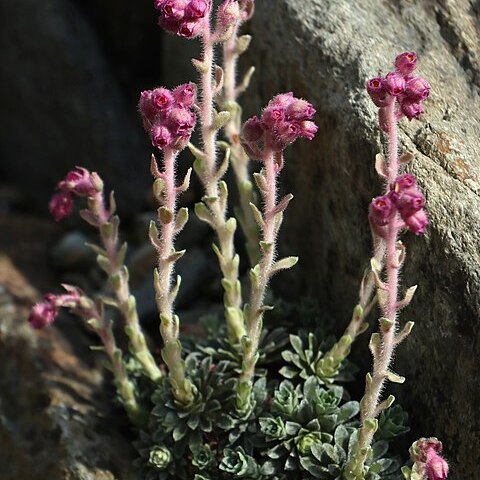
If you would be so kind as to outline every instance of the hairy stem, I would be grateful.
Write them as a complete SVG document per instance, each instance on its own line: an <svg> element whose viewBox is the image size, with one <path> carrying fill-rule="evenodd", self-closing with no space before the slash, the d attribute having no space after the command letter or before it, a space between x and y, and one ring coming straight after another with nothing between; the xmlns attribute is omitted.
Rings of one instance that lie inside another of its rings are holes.
<svg viewBox="0 0 480 480"><path fill-rule="evenodd" d="M157 365L147 345L146 340L141 328L136 306L135 297L130 293L128 268L123 263L126 245L119 248L118 241L118 217L113 217L113 212L106 209L103 191L98 193L92 198L91 209L97 218L99 231L102 243L105 250L108 267L107 272L110 284L117 298L117 305L125 321L125 330L129 339L129 347L131 352L139 362L150 379L156 382L162 377L161 371Z"/></svg>
<svg viewBox="0 0 480 480"><path fill-rule="evenodd" d="M236 74L239 55L236 51L238 36L239 25L237 24L231 37L224 43L223 54L224 86L224 101L225 107L231 114L231 118L225 127L225 134L231 146L231 160L240 200L240 208L237 214L239 221L246 239L246 249L252 267L258 262L260 253L258 248L259 236L259 230L250 207L250 203L255 203L255 197L248 167L249 159L242 147L240 141L241 126L242 120L241 109L237 101L239 96L238 91Z"/></svg>
<svg viewBox="0 0 480 480"><path fill-rule="evenodd" d="M273 152L266 150L264 158L264 172L267 188L262 194L264 203L263 209L262 250L260 261L251 271L251 282L250 301L246 313L246 320L247 338L243 346L244 353L241 373L237 393L237 408L242 411L249 405L256 363L258 358L258 351L262 328L264 309L264 299L266 291L272 272L276 250L276 236L282 213L276 213L277 183L277 176L278 170Z"/></svg>
<svg viewBox="0 0 480 480"><path fill-rule="evenodd" d="M174 303L180 281L178 277L176 285L172 288L172 280L175 261L182 256L182 252L175 252L174 245L174 238L176 231L177 211L176 204L178 192L175 183L175 164L178 151L166 147L163 152L163 171L156 180L161 182L162 187L160 192L156 192L157 199L161 202L161 206L158 210L158 222L161 226L159 235L154 225L151 225L151 240L158 254L158 265L155 275L155 281L156 301L160 318L160 331L164 344L162 351L162 356L169 371L169 377L172 388L172 392L177 402L183 405L190 404L193 400L194 388L190 381L186 378L184 364L182 358L182 348L179 339L179 318L174 313Z"/></svg>
<svg viewBox="0 0 480 480"><path fill-rule="evenodd" d="M386 250L385 255L386 274L385 295L380 304L385 321L380 323L380 341L378 345L373 347L373 373L367 375L365 394L361 402L361 417L362 423L352 459L347 467L345 479L364 480L364 466L373 437L377 427L377 420L379 403L383 388L386 381L393 356L395 345L395 334L397 323L397 308L400 265L398 261L397 248L397 241L400 228L399 216L397 212L388 223L385 241ZM389 126L388 139L389 152L388 171L388 183L391 184L399 174L398 149L398 128L395 113L395 101L392 101L388 108L388 122Z"/></svg>
<svg viewBox="0 0 480 480"><path fill-rule="evenodd" d="M215 248L223 276L225 314L228 330L228 337L232 343L238 343L245 333L243 314L241 309L242 303L241 287L239 279L239 256L235 253L234 242L234 235L236 228L236 222L234 218L227 218L227 199L228 193L226 185L221 179L218 171L216 142L218 126L214 124L214 90L213 79L214 57L214 39L208 22L202 36L204 49L203 66L200 80L201 92L200 115L203 152L201 166L196 169L205 190L204 205L208 212L208 222L217 234L219 246Z"/></svg>

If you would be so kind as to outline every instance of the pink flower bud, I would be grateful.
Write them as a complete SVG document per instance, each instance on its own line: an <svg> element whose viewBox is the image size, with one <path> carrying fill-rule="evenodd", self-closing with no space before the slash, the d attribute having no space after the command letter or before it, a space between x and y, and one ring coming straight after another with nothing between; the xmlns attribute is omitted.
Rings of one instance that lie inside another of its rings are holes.
<svg viewBox="0 0 480 480"><path fill-rule="evenodd" d="M427 451L426 456L426 469L428 480L443 480L447 479L449 468L447 463L445 459L440 455L437 452L433 447Z"/></svg>
<svg viewBox="0 0 480 480"><path fill-rule="evenodd" d="M300 123L300 136L301 136L310 140L312 140L317 132L318 130L318 126L312 121L307 120Z"/></svg>
<svg viewBox="0 0 480 480"><path fill-rule="evenodd" d="M295 122L281 121L278 126L277 133L275 138L276 142L274 149L280 151L284 149L287 145L293 142L300 136L301 132L299 125Z"/></svg>
<svg viewBox="0 0 480 480"><path fill-rule="evenodd" d="M384 88L389 94L393 96L397 96L403 94L405 90L405 81L404 77L400 74L396 72L389 72L383 81Z"/></svg>
<svg viewBox="0 0 480 480"><path fill-rule="evenodd" d="M167 0L162 2L163 3L156 8L162 12L163 18L171 20L182 20L185 14L185 9L188 4L188 0Z"/></svg>
<svg viewBox="0 0 480 480"><path fill-rule="evenodd" d="M267 105L266 110L270 107L274 107L286 109L294 100L294 97L292 92L287 92L289 93L279 94L277 95L272 99L270 101Z"/></svg>
<svg viewBox="0 0 480 480"><path fill-rule="evenodd" d="M162 125L154 125L151 131L151 135L152 145L160 149L164 148L170 144L173 138L168 128Z"/></svg>
<svg viewBox="0 0 480 480"><path fill-rule="evenodd" d="M71 193L80 196L91 196L95 194L97 190L92 180L91 174L87 169L80 167L76 167L76 169L71 171L67 173L65 180L61 181L58 185L58 189L66 193L70 192Z"/></svg>
<svg viewBox="0 0 480 480"><path fill-rule="evenodd" d="M410 74L415 70L417 62L417 55L413 52L404 52L396 57L395 62L395 66L402 75L406 75Z"/></svg>
<svg viewBox="0 0 480 480"><path fill-rule="evenodd" d="M422 193L419 188L412 188L405 191L400 195L398 197L395 202L396 205L402 218L405 218L413 214L425 206L425 199Z"/></svg>
<svg viewBox="0 0 480 480"><path fill-rule="evenodd" d="M242 132L242 141L249 143L257 142L263 137L264 131L262 127L262 123L256 115L247 120L244 124Z"/></svg>
<svg viewBox="0 0 480 480"><path fill-rule="evenodd" d="M156 108L161 111L167 110L174 102L174 98L171 91L162 87L154 89L151 93L151 101Z"/></svg>
<svg viewBox="0 0 480 480"><path fill-rule="evenodd" d="M410 102L406 99L400 102L400 107L401 111L410 121L413 119L417 119L424 113L424 109L420 103Z"/></svg>
<svg viewBox="0 0 480 480"><path fill-rule="evenodd" d="M224 0L222 4L219 7L217 13L217 24L219 29L225 31L232 27L236 24L240 17L240 8L238 0Z"/></svg>
<svg viewBox="0 0 480 480"><path fill-rule="evenodd" d="M369 210L369 217L372 222L378 226L385 226L395 213L395 207L390 198L386 196L377 197L373 199L370 205Z"/></svg>
<svg viewBox="0 0 480 480"><path fill-rule="evenodd" d="M28 320L33 329L39 329L50 326L54 321L58 314L58 310L52 302L46 300L33 306L29 315Z"/></svg>
<svg viewBox="0 0 480 480"><path fill-rule="evenodd" d="M196 99L196 85L193 83L187 83L179 86L173 90L173 95L174 99L177 103L186 107L190 107L195 103Z"/></svg>
<svg viewBox="0 0 480 480"><path fill-rule="evenodd" d="M191 22L182 22L179 27L177 34L185 38L193 38L197 36L200 32L200 25L199 23L194 21L189 21Z"/></svg>
<svg viewBox="0 0 480 480"><path fill-rule="evenodd" d="M182 136L186 135L190 135L196 122L196 117L194 113L186 108L179 107L172 109L168 117L168 126L172 134Z"/></svg>
<svg viewBox="0 0 480 480"><path fill-rule="evenodd" d="M205 0L191 0L187 6L185 10L185 17L189 19L199 19L205 17L206 14L209 8L210 3Z"/></svg>
<svg viewBox="0 0 480 480"><path fill-rule="evenodd" d="M266 128L273 128L280 122L284 120L285 116L285 108L278 106L267 106L263 112L262 117L262 122Z"/></svg>
<svg viewBox="0 0 480 480"><path fill-rule="evenodd" d="M254 10L254 0L239 0L240 10L241 14L240 15L241 22L244 22L248 20L253 16Z"/></svg>
<svg viewBox="0 0 480 480"><path fill-rule="evenodd" d="M410 102L418 102L426 100L428 98L431 88L429 84L424 78L420 77L413 77L407 81L405 91L406 100Z"/></svg>
<svg viewBox="0 0 480 480"><path fill-rule="evenodd" d="M422 209L417 211L408 217L404 218L403 219L406 225L409 229L411 231L417 235L425 233L428 222L428 217L425 211Z"/></svg>
<svg viewBox="0 0 480 480"><path fill-rule="evenodd" d="M384 107L388 105L392 100L384 86L383 79L380 77L376 77L371 79L367 82L367 91L370 97L374 103L377 107Z"/></svg>
<svg viewBox="0 0 480 480"><path fill-rule="evenodd" d="M68 192L61 191L53 196L49 204L49 209L54 218L57 222L68 216L72 212L73 208L73 201L72 194Z"/></svg>
<svg viewBox="0 0 480 480"><path fill-rule="evenodd" d="M289 119L294 120L311 120L314 114L315 114L315 110L313 106L307 101L302 99L296 99L287 106L286 110L286 114Z"/></svg>
<svg viewBox="0 0 480 480"><path fill-rule="evenodd" d="M416 178L413 174L407 173L408 174L403 174L397 177L394 182L392 189L395 193L400 193L417 185Z"/></svg>
<svg viewBox="0 0 480 480"><path fill-rule="evenodd" d="M143 122L145 130L149 130L151 126L154 121L157 111L152 101L152 91L147 90L142 92L141 91L138 107L140 113L142 117Z"/></svg>

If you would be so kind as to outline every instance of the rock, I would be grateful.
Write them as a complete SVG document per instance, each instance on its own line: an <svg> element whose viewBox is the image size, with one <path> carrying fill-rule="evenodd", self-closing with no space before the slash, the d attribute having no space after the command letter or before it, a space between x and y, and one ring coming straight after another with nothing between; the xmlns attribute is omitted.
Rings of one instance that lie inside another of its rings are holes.
<svg viewBox="0 0 480 480"><path fill-rule="evenodd" d="M174 275L180 275L182 278L182 283L175 304L175 308L179 310L183 309L187 309L201 296L204 289L217 273L216 266L212 257L206 254L204 250L195 247L188 250L182 258L177 262ZM153 284L153 270L156 260L155 252L151 248L150 253L150 266L145 269L145 274L142 281L133 292L137 300L137 306L140 317L157 317L158 313L155 301L155 294ZM147 258L146 256L142 265L147 266ZM134 277L139 278L138 272L134 270Z"/></svg>
<svg viewBox="0 0 480 480"><path fill-rule="evenodd" d="M413 429L411 437L435 435L442 439L451 465L450 479L479 478L480 420L477 414L480 401L480 357L475 349L479 342L480 294L480 152L478 134L480 115L479 8L468 1L382 2L335 0L279 0L275 2L256 2L256 15L248 28L253 37L250 53L245 59L245 66L256 64L255 80L250 91L259 95L247 110L256 113L276 92L291 91L314 102L319 130L314 142L299 142L289 153L283 179L285 191L294 193L296 197L287 211L285 228L280 234L282 254L300 254L300 264L290 273L277 276L277 287L292 296L301 292L316 297L339 321L339 333L347 322L356 299L359 280L367 264L371 248L366 212L369 200L381 190L374 173L373 160L380 147L375 107L368 98L364 86L368 78L388 71L397 53L407 50L417 51L420 59L418 71L432 84L432 94L426 104L426 114L421 122L401 122L401 149L416 155L412 167L426 193L431 224L426 237L405 236L408 258L402 278L405 286L420 285L414 301L402 315L402 321L413 320L416 324L413 334L398 350L394 369L407 377L408 385L397 388L398 401L409 411ZM369 354L358 346L353 353L365 362Z"/></svg>
<svg viewBox="0 0 480 480"><path fill-rule="evenodd" d="M113 75L92 28L77 6L70 0L49 0L38 2L31 0L7 0L0 6L0 43L6 47L1 49L0 61L3 66L0 82L0 108L3 114L0 120L0 128L3 137L1 171L2 176L20 186L25 194L30 208L46 212L49 199L55 185L71 167L79 165L96 170L103 176L108 185L116 189L120 212L126 215L139 210L149 186L149 146L136 112L137 96L123 97L119 84ZM145 167L138 168L139 162Z"/></svg>
<svg viewBox="0 0 480 480"><path fill-rule="evenodd" d="M0 263L0 271L6 275L0 281L4 285L0 294L0 413L0 458L2 480L45 480L132 480L137 478L131 468L131 463L136 455L132 448L127 417L123 411L112 403L113 393L110 376L100 369L101 356L90 351L89 346L94 342L73 319L60 319L55 327L39 332L32 331L26 320L31 303L38 298L38 293L4 255Z"/></svg>
<svg viewBox="0 0 480 480"><path fill-rule="evenodd" d="M90 241L84 233L76 231L66 233L53 247L50 253L51 262L53 267L57 269L64 270L72 269L77 270L80 268L90 267L94 265L96 256L92 249L87 246L87 242Z"/></svg>

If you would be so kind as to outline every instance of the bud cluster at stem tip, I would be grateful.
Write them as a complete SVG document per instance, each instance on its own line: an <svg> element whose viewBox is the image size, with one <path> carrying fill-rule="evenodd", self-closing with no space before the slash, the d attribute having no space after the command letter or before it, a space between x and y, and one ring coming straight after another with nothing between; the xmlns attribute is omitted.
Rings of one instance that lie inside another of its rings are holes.
<svg viewBox="0 0 480 480"><path fill-rule="evenodd" d="M186 38L194 38L200 34L202 28L203 22L208 21L208 14L211 8L212 0L155 0L154 6L160 13L158 23L161 27L170 32Z"/></svg>
<svg viewBox="0 0 480 480"><path fill-rule="evenodd" d="M388 194L373 199L370 205L369 214L370 222L376 233L383 237L384 235L383 229L396 214L398 213L408 229L417 235L425 232L426 227L428 224L428 217L424 210L425 202L424 196L417 184L415 176L411 174L403 174L396 178Z"/></svg>
<svg viewBox="0 0 480 480"><path fill-rule="evenodd" d="M435 436L430 438L422 438L417 441L411 446L410 451L411 459L416 463L419 470L426 476L428 480L443 480L447 479L449 470L448 464L444 458L440 454L443 448L442 444Z"/></svg>
<svg viewBox="0 0 480 480"><path fill-rule="evenodd" d="M58 192L53 196L48 207L57 222L68 216L71 212L73 208L73 203L74 197L89 197L94 195L102 189L102 185L97 184L97 177L94 177L87 169L80 167L76 167L76 169L69 172L64 179L58 183L57 188Z"/></svg>
<svg viewBox="0 0 480 480"><path fill-rule="evenodd" d="M370 79L367 83L367 91L372 100L379 109L380 124L383 130L389 131L384 119L387 107L396 100L398 101L398 108L396 112L397 121L404 116L410 120L419 118L424 112L422 104L428 97L430 93L430 84L422 77L413 75L417 62L417 55L413 52L404 52L396 57L395 64L395 70L390 72L384 77L377 77Z"/></svg>
<svg viewBox="0 0 480 480"><path fill-rule="evenodd" d="M139 110L142 117L144 128L150 136L153 145L160 149L168 147L177 150L182 150L188 143L196 122L196 116L192 109L196 99L196 86L192 83L187 83L179 86L172 91L162 87L142 92L139 101Z"/></svg>
<svg viewBox="0 0 480 480"><path fill-rule="evenodd" d="M254 160L262 160L265 151L281 152L290 144L300 137L313 139L318 129L317 125L312 121L315 111L314 107L305 100L294 97L292 92L276 95L263 111L261 118L254 116L247 120L243 127L241 138L242 145L248 155Z"/></svg>
<svg viewBox="0 0 480 480"><path fill-rule="evenodd" d="M81 293L79 289L70 286L64 285L64 288L68 291L65 294L57 295L49 293L44 296L43 300L32 307L28 320L31 326L35 329L41 329L50 326L55 320L58 315L60 308L64 307L72 309L76 308L81 302Z"/></svg>

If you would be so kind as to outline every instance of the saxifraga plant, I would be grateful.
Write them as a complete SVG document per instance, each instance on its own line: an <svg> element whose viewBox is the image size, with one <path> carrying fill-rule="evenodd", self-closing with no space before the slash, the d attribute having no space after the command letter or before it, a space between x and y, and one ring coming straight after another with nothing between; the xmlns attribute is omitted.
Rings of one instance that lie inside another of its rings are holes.
<svg viewBox="0 0 480 480"><path fill-rule="evenodd" d="M338 342L326 336L325 328L308 320L313 310L309 306L293 309L283 304L274 315L266 301L271 276L296 264L297 257L276 258L277 238L292 194L278 199L278 181L284 165L284 149L301 137L312 140L317 132L312 104L289 93L276 95L261 112L242 124L239 96L247 89L253 67L237 85L237 59L249 47L250 36L239 34L241 25L254 14L254 0L225 0L216 8L211 0L154 0L161 28L187 39L199 38L203 48L202 58L191 60L199 74L199 84L187 83L172 89L161 87L141 92L139 107L143 125L160 157L152 156L153 193L159 205L157 221L150 224L149 235L159 261L153 277L162 341L162 363L151 354L141 328L125 262L127 246L119 244L119 222L112 193L107 205L102 179L96 174L79 167L61 181L49 207L57 222L71 213L75 198L86 198L88 207L79 213L84 220L99 230L100 245L91 245L101 269L107 274L107 293L92 299L76 287L65 285L66 294L47 294L42 302L34 306L28 320L35 329L52 324L61 308L68 308L96 332L109 359L119 399L137 430L138 478L213 480L223 479L330 480L441 480L447 478L448 465L441 455L442 445L436 438L422 438L411 446L409 467L396 455L389 452L391 440L408 431L406 414L391 396L381 398L386 381L401 383L405 380L391 370L394 349L413 330L411 321L399 329L398 312L410 303L416 287L409 288L399 300L399 273L407 253L398 236L405 231L423 234L428 223L423 195L414 176L400 171L413 155L398 156L398 121L403 117L418 119L431 88L423 78L414 75L417 58L412 51L397 56L394 71L369 81L366 89L379 111L379 125L388 137L388 155L377 155L375 167L385 184L384 194L372 200L368 214L373 238L371 266L361 282L358 301L347 329ZM177 178L177 160L186 146L194 156L193 168L205 191L195 208L196 215L212 227L224 294L224 320L211 317L204 321L207 338L182 341L175 301L182 280L175 274L175 264L185 253L175 249L175 239L188 221L188 208L178 208L178 197L189 188L191 169L180 183ZM368 328L367 316L378 305L382 313L378 333L372 333L370 344L374 368L366 377L365 395L359 402L353 399L344 386L357 372L347 358L354 340ZM239 274L240 258L233 245L238 221L243 230L250 267L250 293L242 292ZM125 354L117 345L110 317L112 307L120 311L130 351ZM233 217L224 175L232 164L240 201ZM250 177L250 159L259 162L261 169ZM196 146L189 140L198 124L200 144ZM222 50L222 66L216 63L218 50ZM299 329L302 322L313 330Z"/></svg>

